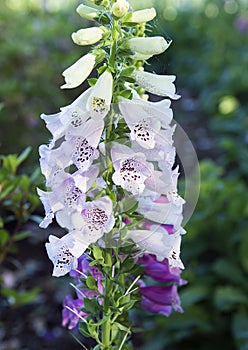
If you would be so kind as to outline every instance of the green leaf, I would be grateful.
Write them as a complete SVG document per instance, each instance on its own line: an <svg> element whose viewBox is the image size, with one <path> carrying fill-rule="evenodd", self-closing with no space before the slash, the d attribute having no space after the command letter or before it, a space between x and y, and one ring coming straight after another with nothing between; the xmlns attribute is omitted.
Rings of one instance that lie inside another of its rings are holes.
<svg viewBox="0 0 248 350"><path fill-rule="evenodd" d="M80 322L79 325L79 330L82 335L88 338L89 337L91 337L91 335L88 330L87 325L86 323L82 322Z"/></svg>
<svg viewBox="0 0 248 350"><path fill-rule="evenodd" d="M29 155L31 151L31 147L30 146L28 147L18 156L17 161L17 166L19 166L22 162L26 160Z"/></svg>
<svg viewBox="0 0 248 350"><path fill-rule="evenodd" d="M1 230L4 226L4 221L2 217L0 217L0 228Z"/></svg>
<svg viewBox="0 0 248 350"><path fill-rule="evenodd" d="M118 322L115 322L114 324L119 330L124 331L129 334L131 334L130 328L129 328L122 324Z"/></svg>
<svg viewBox="0 0 248 350"><path fill-rule="evenodd" d="M129 257L122 262L124 263L121 263L121 271L124 272L131 272L131 271L135 265L135 263L133 259Z"/></svg>
<svg viewBox="0 0 248 350"><path fill-rule="evenodd" d="M99 260L99 262L104 263L104 260L102 250L101 248L95 245L93 245L92 248L93 255L96 260Z"/></svg>
<svg viewBox="0 0 248 350"><path fill-rule="evenodd" d="M87 280L85 281L87 286L90 290L97 291L98 291L97 284L96 280L91 276L89 276L85 279Z"/></svg>
<svg viewBox="0 0 248 350"><path fill-rule="evenodd" d="M238 288L230 285L231 286L222 286L217 288L215 292L214 298L214 302L217 308L221 310L222 311L227 311L235 309L238 305L247 303L247 297L245 292Z"/></svg>
<svg viewBox="0 0 248 350"><path fill-rule="evenodd" d="M97 299L91 299L85 298L84 301L84 307L87 313L88 313L95 316L96 315L98 315L99 309L99 303L98 305Z"/></svg>
<svg viewBox="0 0 248 350"><path fill-rule="evenodd" d="M10 236L7 230L1 229L0 232L0 246L5 246L5 245L8 241Z"/></svg>
<svg viewBox="0 0 248 350"><path fill-rule="evenodd" d="M131 99L132 97L132 91L128 90L123 90L119 92L119 96L121 96L127 99Z"/></svg>
<svg viewBox="0 0 248 350"><path fill-rule="evenodd" d="M35 287L28 291L17 291L13 289L9 288L2 288L1 290L1 294L9 299L9 302L17 306L24 305L31 303L36 299L39 292L40 292L40 288Z"/></svg>
<svg viewBox="0 0 248 350"><path fill-rule="evenodd" d="M240 259L243 267L246 272L248 272L248 253L247 255L248 249L248 236L246 231L242 236L242 240L240 246Z"/></svg>
<svg viewBox="0 0 248 350"><path fill-rule="evenodd" d="M14 241L19 241L25 239L30 236L30 231L24 231L19 233L15 236Z"/></svg>
<svg viewBox="0 0 248 350"><path fill-rule="evenodd" d="M232 331L235 341L238 350L248 350L248 315L245 313L239 313L234 316L234 317L232 325Z"/></svg>

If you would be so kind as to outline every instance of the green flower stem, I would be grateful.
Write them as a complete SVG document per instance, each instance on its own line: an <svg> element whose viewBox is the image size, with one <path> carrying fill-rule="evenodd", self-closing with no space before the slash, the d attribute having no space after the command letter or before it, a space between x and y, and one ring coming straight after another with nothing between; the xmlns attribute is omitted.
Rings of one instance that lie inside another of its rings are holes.
<svg viewBox="0 0 248 350"><path fill-rule="evenodd" d="M115 64L117 48L117 44L119 35L118 28L119 30L119 24L117 20L113 20L112 27L112 43L110 51L109 64L110 67L114 69L115 69Z"/></svg>
<svg viewBox="0 0 248 350"><path fill-rule="evenodd" d="M111 311L109 307L109 298L111 294L112 290L113 284L109 277L111 275L112 265L112 252L111 248L106 248L105 251L105 264L110 267L108 268L109 276L105 276L105 283L104 300L103 304L104 312L104 317L106 317L106 322L103 324L102 329L102 342L103 346L102 350L107 350L110 345L110 341L111 323L110 319L111 315Z"/></svg>

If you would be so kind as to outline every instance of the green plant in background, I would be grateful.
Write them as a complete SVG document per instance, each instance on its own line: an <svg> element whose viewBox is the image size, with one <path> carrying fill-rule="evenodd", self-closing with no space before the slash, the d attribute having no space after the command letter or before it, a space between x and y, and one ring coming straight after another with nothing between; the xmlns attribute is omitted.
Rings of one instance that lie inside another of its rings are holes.
<svg viewBox="0 0 248 350"><path fill-rule="evenodd" d="M192 349L199 348L204 350L210 347L217 350L221 347L227 349L248 349L248 335L247 331L248 317L248 286L247 282L248 268L248 234L247 230L248 222L248 200L247 183L243 180L232 178L226 178L222 168L211 161L206 160L201 162L201 192L196 212L192 217L187 227L189 234L184 246L183 257L188 267L184 274L189 282L180 295L185 312L183 315L174 314L167 320L158 317L154 325L150 322L148 316L145 322L146 328L154 327L154 331L151 335L152 339L142 349L148 349L154 342L155 333L157 338L156 349L161 350L166 346L174 345L176 349Z"/></svg>
<svg viewBox="0 0 248 350"><path fill-rule="evenodd" d="M35 170L31 175L20 173L20 167L27 158L31 150L29 147L19 155L14 154L6 155L0 155L0 253L1 281L2 286L0 290L0 294L8 299L11 304L18 305L22 305L33 301L37 296L39 288L35 288L28 291L22 290L16 290L8 286L4 277L4 271L7 266L13 264L12 269L16 264L13 258L18 259L18 242L26 239L30 233L27 224L32 218L32 214L37 207L39 203L35 188L37 184L37 180L39 175L39 169Z"/></svg>
<svg viewBox="0 0 248 350"><path fill-rule="evenodd" d="M184 126L190 137L195 143L200 159L209 157L215 160L224 167L228 174L236 177L240 176L247 179L248 169L247 155L248 105L247 101L248 77L244 70L248 63L247 49L248 45L248 5L246 1L238 0L213 1L209 0L199 2L197 6L181 1L178 6L172 6L171 1L165 0L164 2L155 0L154 5L158 11L159 17L152 31L153 34L164 32L164 36L168 37L172 36L178 38L178 45L172 45L168 56L158 60L152 58L147 69L166 72L168 66L172 66L178 77L179 90L183 97L178 113L178 121ZM174 15L164 30L164 21L171 13L173 8Z"/></svg>

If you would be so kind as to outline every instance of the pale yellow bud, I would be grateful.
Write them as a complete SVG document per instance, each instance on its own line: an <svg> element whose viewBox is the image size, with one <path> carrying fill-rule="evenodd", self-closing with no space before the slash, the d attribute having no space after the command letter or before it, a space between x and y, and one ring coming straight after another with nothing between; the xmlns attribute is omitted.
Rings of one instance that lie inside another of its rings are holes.
<svg viewBox="0 0 248 350"><path fill-rule="evenodd" d="M118 0L113 4L112 9L112 11L113 15L119 18L120 18L126 15L128 11L129 7L129 3L125 0Z"/></svg>
<svg viewBox="0 0 248 350"><path fill-rule="evenodd" d="M127 22L141 23L148 22L155 18L156 14L156 12L155 8L150 8L148 9L140 10L132 12L131 15L132 16L127 16L127 18L123 18L122 22L124 23Z"/></svg>
<svg viewBox="0 0 248 350"><path fill-rule="evenodd" d="M92 20L96 19L98 16L97 10L94 8L81 4L77 7L76 11L80 16L87 19Z"/></svg>
<svg viewBox="0 0 248 350"><path fill-rule="evenodd" d="M99 27L89 27L91 28L81 29L76 32L72 33L71 38L72 36L72 39L75 44L83 46L84 45L91 45L101 40L103 34L103 30Z"/></svg>
<svg viewBox="0 0 248 350"><path fill-rule="evenodd" d="M128 41L128 45L130 49L137 53L144 55L154 55L159 54L163 52L168 48L171 43L172 42L167 42L163 37L157 36L155 37L144 37L132 38Z"/></svg>

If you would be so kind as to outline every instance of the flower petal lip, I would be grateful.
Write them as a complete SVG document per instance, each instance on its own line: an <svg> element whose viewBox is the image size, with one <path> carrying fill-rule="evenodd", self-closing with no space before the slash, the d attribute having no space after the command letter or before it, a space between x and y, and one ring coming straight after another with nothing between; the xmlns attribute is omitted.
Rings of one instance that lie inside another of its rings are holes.
<svg viewBox="0 0 248 350"><path fill-rule="evenodd" d="M66 84L62 85L60 89L73 88L77 87L80 85L85 81L90 74L94 67L95 63L95 55L89 53L84 56L83 56L78 60L71 66L65 70L62 74L64 76Z"/></svg>
<svg viewBox="0 0 248 350"><path fill-rule="evenodd" d="M90 45L95 43L102 39L103 31L100 27L93 27L89 28L80 29L76 32L73 32L71 36L74 43L78 45L84 46L85 45Z"/></svg>

